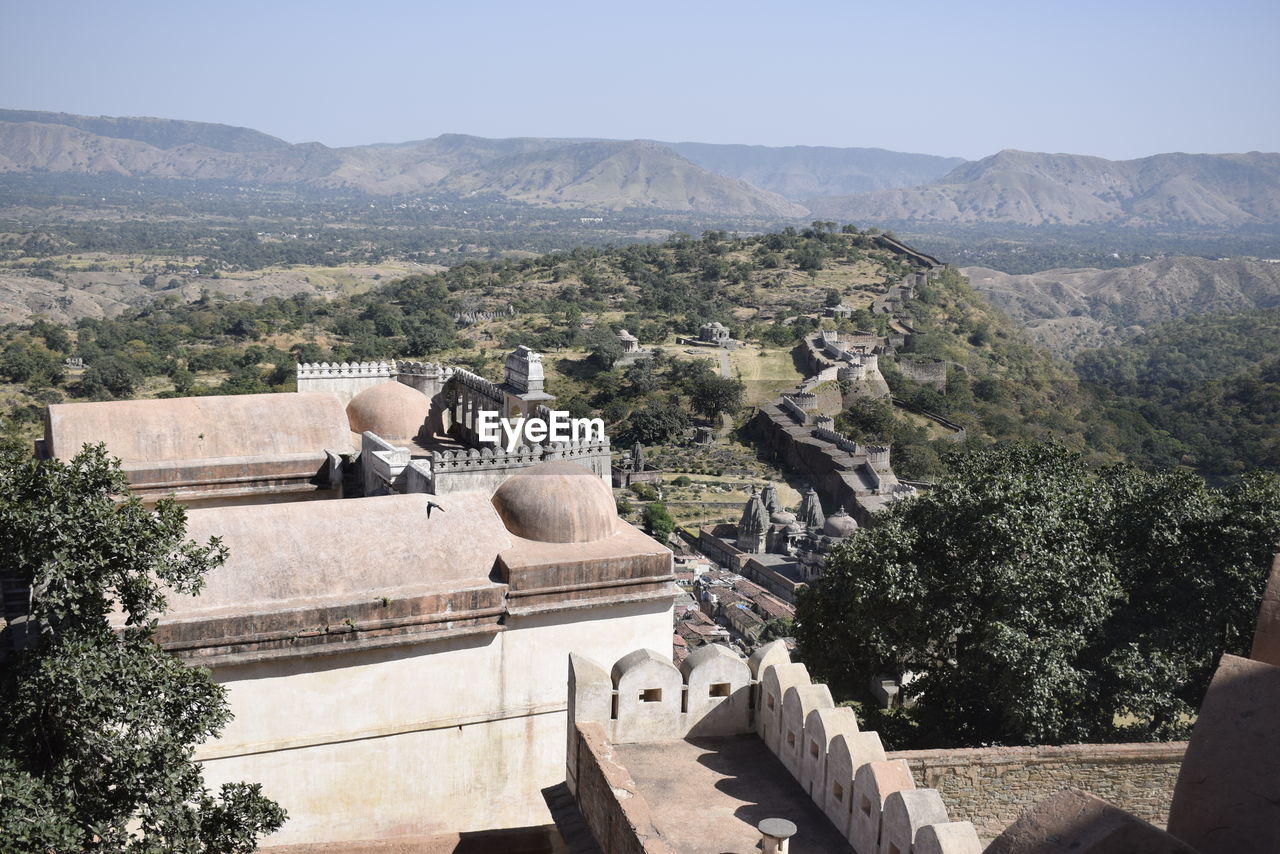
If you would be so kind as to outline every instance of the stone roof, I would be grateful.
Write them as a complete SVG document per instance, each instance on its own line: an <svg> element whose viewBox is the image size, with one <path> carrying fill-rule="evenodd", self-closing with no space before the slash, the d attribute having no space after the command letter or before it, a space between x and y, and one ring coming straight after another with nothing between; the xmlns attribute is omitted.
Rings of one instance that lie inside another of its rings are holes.
<svg viewBox="0 0 1280 854"><path fill-rule="evenodd" d="M757 533L766 529L769 525L769 516L760 496L753 487L752 492L747 501L739 525L740 532Z"/></svg>
<svg viewBox="0 0 1280 854"><path fill-rule="evenodd" d="M823 515L820 501L815 490L809 488L803 494L799 510L798 519L806 528L821 528L825 520Z"/></svg>
<svg viewBox="0 0 1280 854"><path fill-rule="evenodd" d="M166 622L233 610L237 612L266 611L336 602L373 601L381 597L402 598L413 591L488 584L496 556L514 542L483 492L464 492L447 495L403 494L344 501L320 501L194 509L188 512L188 536L200 542L218 535L230 551L227 563L206 575L206 586L196 598L170 594Z"/></svg>
<svg viewBox="0 0 1280 854"><path fill-rule="evenodd" d="M826 521L823 526L823 533L828 536L839 538L848 536L858 529L858 523L842 508L838 508Z"/></svg>
<svg viewBox="0 0 1280 854"><path fill-rule="evenodd" d="M334 393L309 393L209 396L163 399L53 404L48 407L46 427L46 452L59 459L71 459L85 443L104 442L112 455L120 458L126 469L167 461L243 457L278 457L297 454L324 456L325 449L343 451L351 448L347 418L339 398Z"/></svg>

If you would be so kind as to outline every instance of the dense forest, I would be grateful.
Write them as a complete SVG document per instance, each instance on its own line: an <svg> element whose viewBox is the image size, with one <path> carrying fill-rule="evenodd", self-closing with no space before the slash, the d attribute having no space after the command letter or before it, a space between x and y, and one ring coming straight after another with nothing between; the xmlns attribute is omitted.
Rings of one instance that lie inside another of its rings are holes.
<svg viewBox="0 0 1280 854"><path fill-rule="evenodd" d="M1106 420L1117 426L1123 452L1136 463L1151 468L1191 467L1208 476L1223 477L1255 469L1280 471L1280 307L1238 314L1207 315L1183 319L1149 330L1124 345L1082 352L1075 358L1075 370L1104 406Z"/></svg>

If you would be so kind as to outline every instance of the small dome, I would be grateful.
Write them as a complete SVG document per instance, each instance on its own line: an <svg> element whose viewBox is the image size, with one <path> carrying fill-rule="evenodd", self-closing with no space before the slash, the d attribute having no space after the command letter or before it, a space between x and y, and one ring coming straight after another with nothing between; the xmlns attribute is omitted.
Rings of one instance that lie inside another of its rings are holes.
<svg viewBox="0 0 1280 854"><path fill-rule="evenodd" d="M848 536L854 532L858 527L856 520L849 516L843 508L838 508L835 513L828 517L823 526L823 534L835 538L840 538Z"/></svg>
<svg viewBox="0 0 1280 854"><path fill-rule="evenodd" d="M797 521L793 521L785 527L788 534L802 534L805 530L804 526Z"/></svg>
<svg viewBox="0 0 1280 854"><path fill-rule="evenodd" d="M796 522L796 515L783 509L779 509L771 514L770 519L771 523L786 526Z"/></svg>
<svg viewBox="0 0 1280 854"><path fill-rule="evenodd" d="M508 530L517 536L530 540L559 543L581 543L603 539L613 534L617 523L616 506L612 491L601 478L582 466L568 461L550 461L528 468L505 481L493 495L492 502Z"/></svg>
<svg viewBox="0 0 1280 854"><path fill-rule="evenodd" d="M385 439L407 439L417 437L427 420L431 406L430 398L410 386L393 380L370 387L356 395L345 408L351 431L358 433L370 431Z"/></svg>

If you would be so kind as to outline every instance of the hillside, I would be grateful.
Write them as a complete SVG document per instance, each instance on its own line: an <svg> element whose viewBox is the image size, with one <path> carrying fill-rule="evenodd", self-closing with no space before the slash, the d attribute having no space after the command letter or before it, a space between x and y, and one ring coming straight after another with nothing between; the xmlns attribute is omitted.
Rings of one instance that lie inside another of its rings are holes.
<svg viewBox="0 0 1280 854"><path fill-rule="evenodd" d="M1075 359L1076 371L1102 402L1103 417L1115 427L1118 444L1133 461L1152 467L1191 466L1204 475L1221 478L1256 469L1280 471L1280 323L1280 307L1187 318L1153 327L1125 344L1080 352Z"/></svg>
<svg viewBox="0 0 1280 854"><path fill-rule="evenodd" d="M1280 264L1240 259L1211 260L1197 257L1173 257L1116 269L1059 269L1024 275L1010 275L983 267L962 268L974 288L1010 315L1024 322L1039 343L1062 355L1113 341L1142 327L1193 315L1264 308L1280 304Z"/></svg>
<svg viewBox="0 0 1280 854"><path fill-rule="evenodd" d="M863 193L877 190L913 186L933 181L964 162L962 158L905 153L873 148L842 148L818 146L797 146L775 147L682 142L664 144L698 165L713 172L738 179L798 202L816 197Z"/></svg>
<svg viewBox="0 0 1280 854"><path fill-rule="evenodd" d="M975 162L962 164L933 183L906 189L885 190L854 196L814 198L807 203L816 216L867 222L963 223L996 223L1027 226L1108 224L1137 227L1217 228L1280 223L1280 154L1161 154L1125 162L1068 154L1046 154L1007 150Z"/></svg>
<svg viewBox="0 0 1280 854"><path fill-rule="evenodd" d="M41 402L69 397L251 392L290 387L293 361L348 361L410 356L464 364L485 375L498 376L506 350L521 342L545 353L550 388L573 414L600 413L620 440L661 441L704 410L697 388L714 386L716 353L682 342L707 320L724 323L747 345L731 362L747 405L772 399L799 378L791 351L818 326L888 331L888 316L869 310L913 267L875 234L809 228L751 237L731 237L726 231L707 231L700 240L678 235L662 243L555 253L520 260L461 263L441 273L412 275L356 292L329 289L319 298L303 293L251 301L222 298L211 288L197 295L186 281L143 307L123 310L115 319L81 319L69 335L39 320L0 334L0 371L11 419L35 430ZM882 370L896 396L966 427L969 442L1019 438L1052 439L1089 451L1099 460L1116 459L1106 431L1067 365L1033 346L1015 322L993 309L952 270L925 285L901 308L914 318L915 331L902 357L947 362L945 391L914 382L883 359ZM864 400L839 423L862 441L890 441L901 476L920 479L938 475L957 435L880 401ZM620 327L628 329L646 346L664 354L651 370L610 369ZM825 319L822 307L841 300L858 308L852 320ZM64 356L82 357L87 367L83 374L61 368Z"/></svg>

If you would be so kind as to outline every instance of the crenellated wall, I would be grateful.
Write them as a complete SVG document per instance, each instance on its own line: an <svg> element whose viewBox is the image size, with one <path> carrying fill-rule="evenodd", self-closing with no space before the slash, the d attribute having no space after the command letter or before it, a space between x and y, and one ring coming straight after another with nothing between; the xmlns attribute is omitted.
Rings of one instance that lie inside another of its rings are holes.
<svg viewBox="0 0 1280 854"><path fill-rule="evenodd" d="M887 759L877 734L860 732L852 709L835 707L826 685L812 682L804 665L792 662L780 640L759 649L746 662L724 646L710 645L698 649L677 669L665 655L651 650L637 650L618 660L610 670L579 655L570 655L569 672L567 781L584 806L583 813L598 840L607 839L611 850L650 850L640 828L632 832L633 843L618 839L620 816L646 814L636 792L614 786L612 805L601 791L600 780L626 778L608 758L607 745L665 740L712 735L757 734L858 854L979 854L983 849L971 822L951 822L938 791L917 788L906 762Z"/></svg>
<svg viewBox="0 0 1280 854"><path fill-rule="evenodd" d="M407 361L374 361L370 362L316 363L304 363L296 365L297 392L334 392L346 404L360 392L370 387L394 380L410 385L430 397L438 393L454 371L435 363Z"/></svg>
<svg viewBox="0 0 1280 854"><path fill-rule="evenodd" d="M512 452L488 447L454 451L433 451L413 461L416 474L409 475L409 483L423 486L423 491L440 494L471 490L494 491L507 478L523 469L546 461L565 460L576 462L607 481L610 473L610 442L604 439L518 447Z"/></svg>

